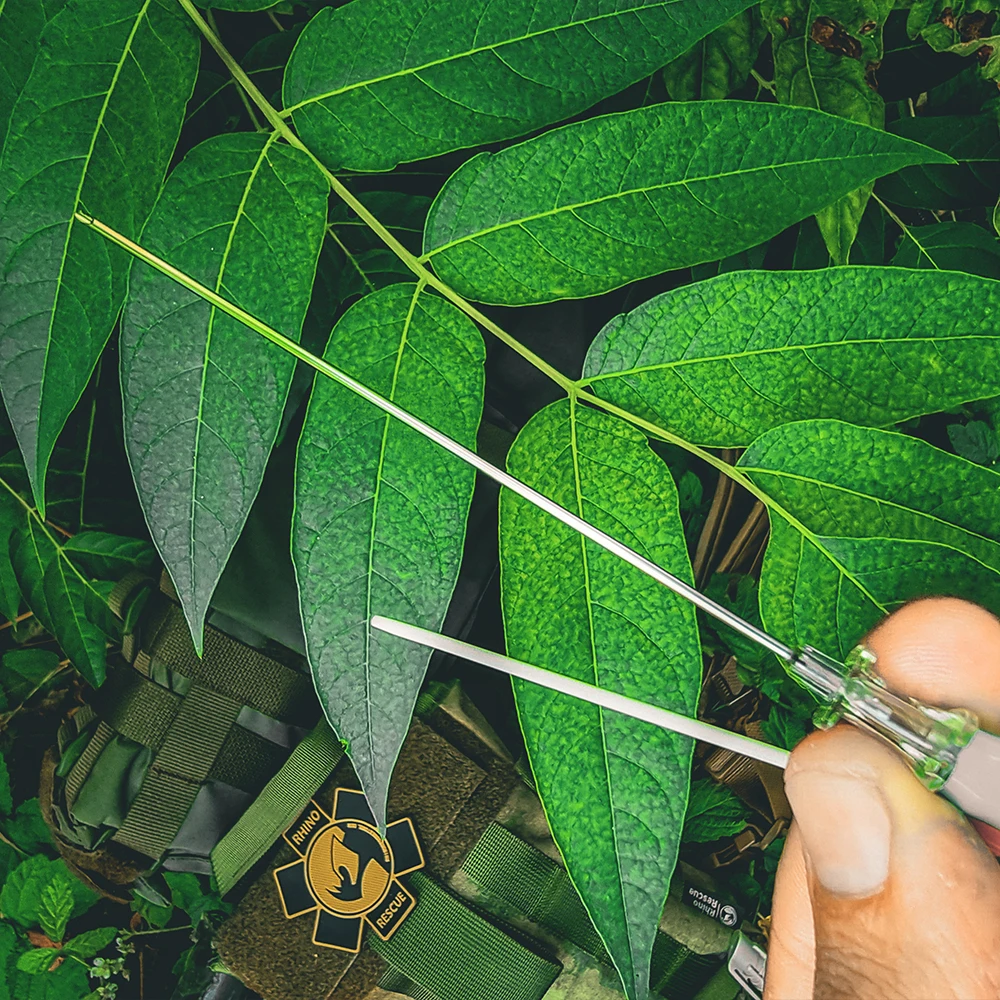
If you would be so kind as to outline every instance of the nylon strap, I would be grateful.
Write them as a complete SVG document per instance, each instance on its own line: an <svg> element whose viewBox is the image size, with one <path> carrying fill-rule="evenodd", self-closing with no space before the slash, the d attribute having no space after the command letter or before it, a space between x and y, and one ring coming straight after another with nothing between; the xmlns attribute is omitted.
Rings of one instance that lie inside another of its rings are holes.
<svg viewBox="0 0 1000 1000"><path fill-rule="evenodd" d="M369 947L410 979L443 1000L540 1000L561 971L561 967L530 950L421 873L415 873L407 878L418 903L409 916L387 942L370 932L366 939Z"/></svg>
<svg viewBox="0 0 1000 1000"><path fill-rule="evenodd" d="M499 824L492 823L463 863L463 872L488 894L504 902L531 921L547 929L560 939L569 941L610 967L611 960L564 868L552 859ZM687 996L694 992L718 966L718 955L700 955L661 931L654 941L650 982L654 991L670 996Z"/></svg>
<svg viewBox="0 0 1000 1000"><path fill-rule="evenodd" d="M286 748L274 743L239 725L233 725L208 774L208 779L225 783L256 796L283 765L288 755Z"/></svg>
<svg viewBox="0 0 1000 1000"><path fill-rule="evenodd" d="M114 836L114 840L153 859L158 859L172 842L188 814L200 788L216 759L242 707L238 701L198 684L192 684L130 808L123 824Z"/></svg>
<svg viewBox="0 0 1000 1000"><path fill-rule="evenodd" d="M501 899L533 922L552 931L559 937L569 941L605 963L611 964L606 950L565 870L553 860L499 824L492 823L466 858L463 867L465 874L487 893Z"/></svg>
<svg viewBox="0 0 1000 1000"><path fill-rule="evenodd" d="M301 811L344 756L344 750L325 720L321 719L313 731L302 740L254 802L211 851L211 863L220 894L225 896L270 848Z"/></svg>
<svg viewBox="0 0 1000 1000"><path fill-rule="evenodd" d="M114 735L113 730L102 720L97 726L87 745L65 779L65 795L67 806L71 809L97 758Z"/></svg>
<svg viewBox="0 0 1000 1000"><path fill-rule="evenodd" d="M158 659L169 668L275 719L288 722L301 721L316 702L311 678L210 626L205 627L204 659L197 655L182 610L170 600L162 598L144 623L140 652L136 654L135 668L148 674L149 660Z"/></svg>

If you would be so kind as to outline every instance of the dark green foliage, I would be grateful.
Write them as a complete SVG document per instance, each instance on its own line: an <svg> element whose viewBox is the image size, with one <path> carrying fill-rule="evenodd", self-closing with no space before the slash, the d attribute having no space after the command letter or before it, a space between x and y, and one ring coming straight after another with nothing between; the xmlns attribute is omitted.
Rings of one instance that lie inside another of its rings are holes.
<svg viewBox="0 0 1000 1000"><path fill-rule="evenodd" d="M129 916L156 932L192 925L170 955L176 997L201 995L215 928L228 909L193 873L146 874L118 931L102 924L56 857L36 799L39 741L104 680L107 653L137 619L141 603L112 614L108 598L122 577L170 574L197 643L226 563L258 542L244 527L251 509L290 535L291 563L240 582L270 607L297 609L319 700L381 819L394 764L427 672L458 669L368 627L375 612L501 644L518 657L687 713L743 725L712 693L724 663L750 688L737 703L772 742L790 749L806 734L815 705L774 659L505 491L499 497L499 557L493 494L469 469L194 293L192 279L285 336L510 470L784 639L843 655L886 611L935 591L971 597L1000 613L998 377L1000 134L997 129L998 5L986 0L640 0L636 1L355 0L345 4L221 0L199 14L190 0L0 0L0 388L10 421L0 436L0 999L79 1000L96 983L107 997L130 961ZM646 998L652 941L678 856L694 862L760 817L707 775L688 741L518 682L515 712L552 833L631 1000ZM724 875L735 896L766 913L780 841ZM490 721L517 743L507 683L475 673ZM179 281L132 259L91 227L90 216L163 258ZM233 57L220 61L200 35L217 31Z"/></svg>

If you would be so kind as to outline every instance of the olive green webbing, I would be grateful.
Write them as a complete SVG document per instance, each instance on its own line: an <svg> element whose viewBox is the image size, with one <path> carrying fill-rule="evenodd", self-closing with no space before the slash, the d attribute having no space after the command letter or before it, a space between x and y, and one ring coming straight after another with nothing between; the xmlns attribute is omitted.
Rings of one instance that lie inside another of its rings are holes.
<svg viewBox="0 0 1000 1000"><path fill-rule="evenodd" d="M114 735L112 728L102 721L97 726L87 745L65 779L65 794L67 805L71 808L99 756Z"/></svg>
<svg viewBox="0 0 1000 1000"><path fill-rule="evenodd" d="M157 860L172 842L188 814L242 707L238 701L198 684L191 685L147 773L122 825L113 837L115 841Z"/></svg>
<svg viewBox="0 0 1000 1000"><path fill-rule="evenodd" d="M434 993L419 984L415 983L396 969L390 966L379 981L379 988L388 992L403 994L413 1000L441 1000Z"/></svg>
<svg viewBox="0 0 1000 1000"><path fill-rule="evenodd" d="M220 894L226 894L271 847L297 816L344 756L343 747L323 719L298 745L281 768L267 784L254 802L212 850L211 863Z"/></svg>
<svg viewBox="0 0 1000 1000"><path fill-rule="evenodd" d="M531 921L548 930L558 938L572 943L605 964L612 965L609 956L564 868L552 859L499 824L492 823L462 864L464 873L490 896L501 901ZM719 965L718 955L699 955L663 932L657 934L653 949L650 984L653 991L669 997L686 997L695 992Z"/></svg>
<svg viewBox="0 0 1000 1000"><path fill-rule="evenodd" d="M187 624L179 607L167 598L161 598L159 607L152 610L143 625L140 650L135 659L135 667L146 674L151 660L159 660L170 669L223 693L245 705L280 721L301 722L304 714L310 712L315 704L315 694L311 678L210 626L206 626L204 655L201 659L195 651Z"/></svg>
<svg viewBox="0 0 1000 1000"><path fill-rule="evenodd" d="M540 1000L561 971L559 965L536 954L467 906L425 875L415 873L406 879L417 900L417 905L389 941L383 941L369 930L366 939L369 947L409 979L428 990L440 1000Z"/></svg>

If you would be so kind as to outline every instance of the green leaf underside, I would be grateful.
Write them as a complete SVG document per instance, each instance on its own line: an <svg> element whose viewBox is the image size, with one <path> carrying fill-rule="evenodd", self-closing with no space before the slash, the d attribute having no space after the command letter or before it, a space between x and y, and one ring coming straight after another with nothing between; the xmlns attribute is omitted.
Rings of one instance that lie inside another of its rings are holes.
<svg viewBox="0 0 1000 1000"><path fill-rule="evenodd" d="M467 296L487 303L526 304L599 294L642 277L721 258L759 244L868 180L915 162L950 162L945 155L887 134L807 109L735 101L670 103L604 116L563 127L495 154L479 153L455 172L442 189L429 214L424 241L425 256L444 280Z"/></svg>
<svg viewBox="0 0 1000 1000"><path fill-rule="evenodd" d="M152 206L179 133L185 103L193 88L199 49L188 19L172 0L107 0L100 4L70 4L48 24L38 59L13 111L0 165L0 388L26 464L36 502L44 511L43 480L56 439L83 390L112 329L124 296L129 259L97 233L74 222L73 213L80 207L132 238L136 239Z"/></svg>
<svg viewBox="0 0 1000 1000"><path fill-rule="evenodd" d="M959 209L995 205L1000 187L1000 131L996 118L992 115L954 116L903 117L889 127L893 133L943 151L958 161L958 166L914 166L882 179L878 185L878 192L883 199L907 207L934 209Z"/></svg>
<svg viewBox="0 0 1000 1000"><path fill-rule="evenodd" d="M811 417L835 417L878 427L998 393L1000 285L993 281L953 272L932 273L888 267L846 267L804 272L735 272L662 294L606 325L586 355L583 383L601 396L694 442L707 446L740 447L779 423Z"/></svg>
<svg viewBox="0 0 1000 1000"><path fill-rule="evenodd" d="M304 142L332 167L376 171L458 149L521 136L538 127L568 118L643 78L677 56L704 35L750 5L747 0L535 0L515 5L494 0L356 0L340 9L322 9L305 28L288 65L283 86L283 102Z"/></svg>
<svg viewBox="0 0 1000 1000"><path fill-rule="evenodd" d="M891 262L895 266L930 269L962 271L996 280L1000 278L1000 244L995 233L969 222L950 222L914 227L909 230L909 236L904 235Z"/></svg>
<svg viewBox="0 0 1000 1000"><path fill-rule="evenodd" d="M571 876L632 997L646 997L651 948L675 863L687 802L691 746L690 740L540 688L514 681L519 716L536 782L551 828ZM695 711L701 673L697 627L692 606L508 491L502 491L500 504L501 584L507 650L514 657L688 715ZM520 432L508 456L509 472L688 581L691 573L673 480L639 432L615 418L564 400L537 413Z"/></svg>
<svg viewBox="0 0 1000 1000"><path fill-rule="evenodd" d="M693 782L684 824L682 839L685 843L706 843L724 837L733 836L743 830L747 824L748 808L729 788L710 779L700 779Z"/></svg>
<svg viewBox="0 0 1000 1000"><path fill-rule="evenodd" d="M121 366L127 450L137 490L153 539L174 582L198 649L209 601L256 496L278 430L294 367L294 359L160 273L138 265L132 275L121 335ZM305 153L255 133L212 137L192 150L172 173L143 235L145 246L275 328L298 341L309 301L326 220L327 186Z"/></svg>
<svg viewBox="0 0 1000 1000"><path fill-rule="evenodd" d="M753 443L740 460L739 467L781 507L771 513L771 537L764 560L760 588L761 612L766 628L788 643L808 643L836 655L845 655L882 614L913 598L942 593L974 600L1000 612L1000 544L995 540L1000 516L1000 475L906 435L829 420L810 420L775 428Z"/></svg>
<svg viewBox="0 0 1000 1000"><path fill-rule="evenodd" d="M320 377L314 387L298 448L292 542L308 656L323 710L340 738L349 741L351 759L377 817L382 820L390 775L405 734L429 658L428 650L369 629L368 620L373 613L398 618L427 628L440 629L457 578L474 478L471 468L336 383ZM484 399L484 345L474 325L449 303L410 284L396 284L360 299L336 324L324 356L330 362L465 445L474 448Z"/></svg>
<svg viewBox="0 0 1000 1000"><path fill-rule="evenodd" d="M14 104L29 76L39 48L43 28L66 4L67 0L0 0L0 149L2 146Z"/></svg>

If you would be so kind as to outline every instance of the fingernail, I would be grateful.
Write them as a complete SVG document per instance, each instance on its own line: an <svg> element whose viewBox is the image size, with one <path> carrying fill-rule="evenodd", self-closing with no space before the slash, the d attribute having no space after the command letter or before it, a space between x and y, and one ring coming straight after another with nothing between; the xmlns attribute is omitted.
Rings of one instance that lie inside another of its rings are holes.
<svg viewBox="0 0 1000 1000"><path fill-rule="evenodd" d="M830 893L846 897L863 898L877 893L888 879L891 824L888 809L882 794L870 781L862 777L806 769L787 776L786 791L801 832L807 858L817 880Z"/></svg>

